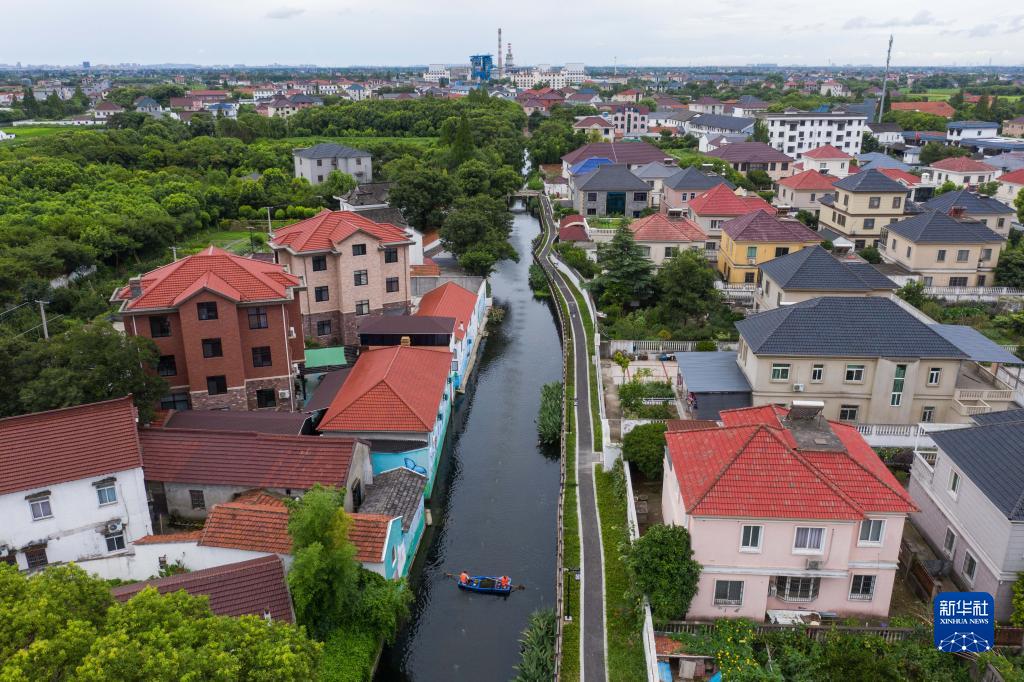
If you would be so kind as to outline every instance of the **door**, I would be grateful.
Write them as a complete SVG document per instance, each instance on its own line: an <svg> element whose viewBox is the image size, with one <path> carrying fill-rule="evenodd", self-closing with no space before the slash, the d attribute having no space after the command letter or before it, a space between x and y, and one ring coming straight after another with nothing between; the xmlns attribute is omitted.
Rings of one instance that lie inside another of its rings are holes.
<svg viewBox="0 0 1024 682"><path fill-rule="evenodd" d="M626 196L625 192L608 192L606 196L606 215L611 215L615 214L620 215L625 215L625 203Z"/></svg>

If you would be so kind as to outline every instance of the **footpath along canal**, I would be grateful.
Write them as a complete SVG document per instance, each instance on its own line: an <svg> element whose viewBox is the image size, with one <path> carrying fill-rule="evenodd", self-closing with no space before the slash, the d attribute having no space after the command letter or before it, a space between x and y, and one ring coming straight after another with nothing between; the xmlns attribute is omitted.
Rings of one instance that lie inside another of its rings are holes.
<svg viewBox="0 0 1024 682"><path fill-rule="evenodd" d="M430 502L434 523L425 536L413 572L412 586L416 597L411 617L393 645L385 650L375 679L379 682L402 681L506 681L514 675L519 656L519 637L533 610L555 606L556 514L559 491L558 447L546 451L538 445L535 421L542 384L561 379L561 354L556 318L548 303L534 299L528 285L531 241L540 231L539 222L527 213L515 213L512 240L520 256L520 263L503 262L491 279L493 302L507 310L502 324L494 326L483 347L470 388L457 407L453 428L438 474L438 485ZM506 599L460 592L446 573L458 574L462 569L474 574L509 574L515 583L527 586Z"/></svg>

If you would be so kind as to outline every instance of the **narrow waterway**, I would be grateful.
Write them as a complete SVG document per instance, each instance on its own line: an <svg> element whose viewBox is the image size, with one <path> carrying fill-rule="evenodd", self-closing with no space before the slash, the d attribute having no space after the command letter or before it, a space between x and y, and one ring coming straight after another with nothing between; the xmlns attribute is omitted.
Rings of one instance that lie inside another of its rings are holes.
<svg viewBox="0 0 1024 682"><path fill-rule="evenodd" d="M503 262L491 279L494 302L507 310L503 323L493 328L474 373L473 383L457 410L431 504L434 524L425 537L413 570L412 587L416 595L411 618L394 645L385 651L375 680L444 681L503 681L513 677L519 658L519 638L532 610L553 606L559 464L556 451L546 451L538 446L535 422L541 385L561 378L561 358L556 321L549 304L534 299L528 285L531 239L539 233L539 222L528 214L516 213L512 241L520 255L520 263ZM507 599L461 592L445 574L463 570L473 574L511 575L514 583L526 585L526 590L515 592Z"/></svg>

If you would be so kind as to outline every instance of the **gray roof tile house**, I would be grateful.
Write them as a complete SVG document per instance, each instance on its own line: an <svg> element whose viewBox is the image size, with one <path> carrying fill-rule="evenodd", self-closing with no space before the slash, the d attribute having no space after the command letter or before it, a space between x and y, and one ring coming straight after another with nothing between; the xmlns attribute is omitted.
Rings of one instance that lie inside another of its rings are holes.
<svg viewBox="0 0 1024 682"><path fill-rule="evenodd" d="M836 259L831 253L820 246L816 245L768 261L760 266L760 290L755 301L755 310L765 310L811 298L829 295L864 296L877 296L888 297L898 286L869 263Z"/></svg>
<svg viewBox="0 0 1024 682"><path fill-rule="evenodd" d="M962 589L989 592L995 598L995 619L1006 622L1012 612L1012 586L1019 572L1024 571L1024 410L1016 409L980 416L984 423L966 428L933 432L931 436L937 449L917 451L908 490L920 509L910 519L939 556L947 562L950 576Z"/></svg>
<svg viewBox="0 0 1024 682"><path fill-rule="evenodd" d="M349 174L359 183L369 182L373 178L371 153L334 143L320 143L310 147L293 150L295 176L304 178L314 185L324 182L331 171L336 170Z"/></svg>
<svg viewBox="0 0 1024 682"><path fill-rule="evenodd" d="M602 165L596 170L578 179L574 189L573 203L576 211L584 216L604 216L615 215L636 218L648 207L650 188L648 183L634 175L625 164Z"/></svg>

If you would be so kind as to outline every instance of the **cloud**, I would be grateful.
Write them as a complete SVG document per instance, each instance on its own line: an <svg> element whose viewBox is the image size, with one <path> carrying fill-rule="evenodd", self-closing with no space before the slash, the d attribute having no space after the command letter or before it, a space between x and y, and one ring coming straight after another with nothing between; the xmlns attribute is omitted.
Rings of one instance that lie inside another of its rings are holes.
<svg viewBox="0 0 1024 682"><path fill-rule="evenodd" d="M907 20L900 18L895 18L884 20L873 20L863 16L854 17L846 22L842 27L847 30L866 29L889 28L898 24L905 27L937 26L950 23L946 21L941 21L928 10L922 10Z"/></svg>
<svg viewBox="0 0 1024 682"><path fill-rule="evenodd" d="M266 18L282 20L292 18L302 14L306 11L302 8L290 7L281 7L270 11L266 13Z"/></svg>

